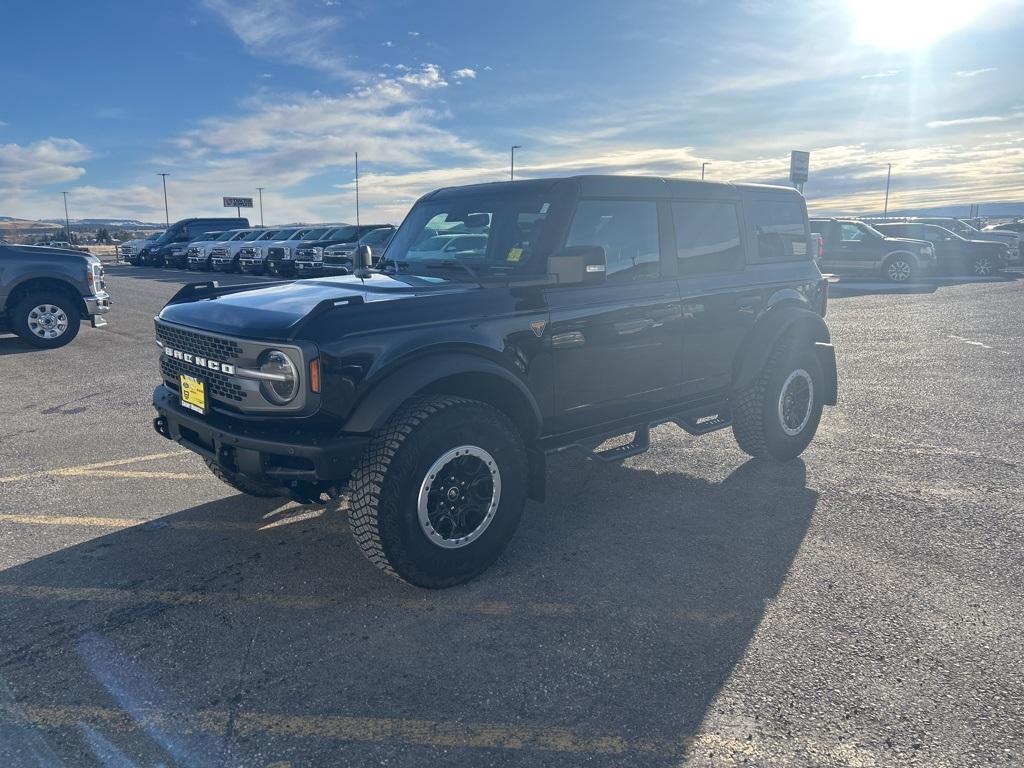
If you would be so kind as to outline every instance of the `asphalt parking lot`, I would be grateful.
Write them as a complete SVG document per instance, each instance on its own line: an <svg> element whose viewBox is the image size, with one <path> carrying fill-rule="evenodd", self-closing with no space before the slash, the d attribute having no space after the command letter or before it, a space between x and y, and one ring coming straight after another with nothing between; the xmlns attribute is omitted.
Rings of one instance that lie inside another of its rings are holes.
<svg viewBox="0 0 1024 768"><path fill-rule="evenodd" d="M840 365L840 405L826 411L817 439L801 459L783 466L750 461L725 430L697 440L672 427L658 428L652 450L617 467L566 454L549 462L549 501L530 504L510 549L484 577L457 589L431 593L400 584L368 564L348 537L343 506L321 508L246 498L214 479L199 460L153 432L150 398L157 376L152 317L189 274L113 265L107 273L115 304L108 329L87 329L68 348L41 353L0 335L0 766L415 766L1020 765L1024 758L1024 555L1024 274L978 281L935 281L892 295L867 284L839 283L828 312Z"/></svg>

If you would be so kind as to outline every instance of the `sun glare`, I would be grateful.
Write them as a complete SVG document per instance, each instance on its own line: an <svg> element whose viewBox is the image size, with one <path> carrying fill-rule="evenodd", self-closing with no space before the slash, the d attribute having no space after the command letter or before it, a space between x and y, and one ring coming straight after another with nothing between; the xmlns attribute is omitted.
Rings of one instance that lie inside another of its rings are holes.
<svg viewBox="0 0 1024 768"><path fill-rule="evenodd" d="M971 23L993 4L993 0L974 0L968 4L955 0L846 0L846 4L856 21L856 41L887 50L909 50L926 48L942 38Z"/></svg>

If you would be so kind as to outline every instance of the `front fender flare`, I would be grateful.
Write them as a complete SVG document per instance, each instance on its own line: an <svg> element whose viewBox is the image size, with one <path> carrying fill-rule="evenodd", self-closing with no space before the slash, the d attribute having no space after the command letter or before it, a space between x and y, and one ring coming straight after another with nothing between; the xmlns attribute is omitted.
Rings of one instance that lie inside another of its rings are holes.
<svg viewBox="0 0 1024 768"><path fill-rule="evenodd" d="M399 366L377 382L371 384L346 421L344 428L346 432L370 432L380 428L400 405L418 392L443 379L460 374L483 374L498 377L515 388L528 405L538 428L541 423L541 411L532 393L522 380L503 366L483 356L462 352L442 352L421 357Z"/></svg>

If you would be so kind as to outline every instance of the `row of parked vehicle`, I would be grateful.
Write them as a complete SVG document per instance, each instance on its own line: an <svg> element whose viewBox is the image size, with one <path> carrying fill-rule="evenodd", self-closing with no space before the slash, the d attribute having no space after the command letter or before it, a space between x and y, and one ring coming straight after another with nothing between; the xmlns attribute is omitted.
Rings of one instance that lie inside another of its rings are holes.
<svg viewBox="0 0 1024 768"><path fill-rule="evenodd" d="M397 228L389 224L291 226L279 228L251 227L246 219L193 219L181 220L151 239L124 243L120 249L120 258L134 265L165 266L194 270L283 275L349 274L354 269L353 258L358 246L367 245L379 258Z"/></svg>
<svg viewBox="0 0 1024 768"><path fill-rule="evenodd" d="M1021 233L1012 229L988 228L981 230L962 220L954 218L910 218L866 218L862 219L812 218L810 224L813 236L817 238L818 259L821 270L838 273L880 276L891 282L907 282L924 275L968 275L981 277L993 275L1008 265L1024 263L1024 247Z"/></svg>

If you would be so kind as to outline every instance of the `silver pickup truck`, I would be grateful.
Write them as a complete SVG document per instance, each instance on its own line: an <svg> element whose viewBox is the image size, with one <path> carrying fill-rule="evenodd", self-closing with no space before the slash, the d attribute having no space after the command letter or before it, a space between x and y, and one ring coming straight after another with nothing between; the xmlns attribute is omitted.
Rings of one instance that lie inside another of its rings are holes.
<svg viewBox="0 0 1024 768"><path fill-rule="evenodd" d="M93 327L101 327L107 324L103 316L110 310L111 302L104 281L104 270L99 259L89 254L60 248L0 244L0 329L12 331L28 343L38 348L58 348L70 342L77 336L82 319L89 319Z"/></svg>

